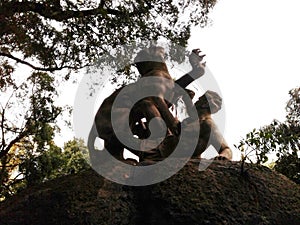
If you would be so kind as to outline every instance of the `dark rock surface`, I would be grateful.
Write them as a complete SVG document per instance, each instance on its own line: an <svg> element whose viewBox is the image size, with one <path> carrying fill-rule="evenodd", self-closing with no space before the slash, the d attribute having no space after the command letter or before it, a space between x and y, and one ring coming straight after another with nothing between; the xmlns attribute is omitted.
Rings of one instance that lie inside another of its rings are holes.
<svg viewBox="0 0 300 225"><path fill-rule="evenodd" d="M65 225L86 224L121 225L125 224L140 225L150 225L155 224L164 225L239 224L282 224L286 225L293 224L300 224L300 186L294 183L282 175L276 173L265 167L250 165L245 166L249 170L241 176L240 170L241 166L240 162L215 161L204 171L198 171L199 161L191 160L182 170L168 180L154 185L142 187L132 187L119 185L106 180L91 170L53 180L36 187L31 187L0 204L0 225L39 225L54 224Z"/></svg>

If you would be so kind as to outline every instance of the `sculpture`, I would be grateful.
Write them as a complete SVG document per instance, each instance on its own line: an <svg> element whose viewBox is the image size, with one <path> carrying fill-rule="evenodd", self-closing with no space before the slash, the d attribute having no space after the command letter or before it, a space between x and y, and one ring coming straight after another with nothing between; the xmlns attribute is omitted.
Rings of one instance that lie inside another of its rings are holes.
<svg viewBox="0 0 300 225"><path fill-rule="evenodd" d="M118 109L118 114L116 123L126 126L128 122L128 118L124 118L123 115L131 111L129 119L129 122L132 132L140 138L147 138L149 135L147 124L142 123L140 119L144 118L148 121L155 117L162 117L167 124L167 126L172 134L178 135L178 131L179 121L175 119L169 110L169 107L162 97L166 93L161 92L161 98L156 97L152 98L150 97L142 100L131 109L126 102L130 102L130 97L124 96L124 106ZM94 139L98 136L104 140L104 146L108 151L112 155L119 160L123 160L123 151L125 147L129 150L138 155L141 153L129 148L120 142L116 136L112 127L111 118L111 111L113 102L122 89L123 87L117 90L104 100L95 117L94 124L89 136L89 140L88 144L90 151L94 151ZM135 59L136 65L142 77L153 76L159 77L160 76L173 81L164 62L164 49L160 47L151 47L140 52ZM201 51L197 49L193 51L190 57L190 61L192 65L193 70L178 80L178 84L184 88L194 80L200 77L204 74L205 63L202 63L203 55L199 55ZM162 87L158 86L157 89L168 90L172 89L172 82L170 82L167 87ZM163 125L157 124L158 127ZM153 59L156 61L148 61ZM162 86L166 84L161 83Z"/></svg>
<svg viewBox="0 0 300 225"><path fill-rule="evenodd" d="M164 60L164 49L161 47L151 47L140 51L135 59L136 66L142 77L154 76L157 77L163 77L171 82L164 82L154 84L154 88L158 89L159 97L148 97L139 101L131 110L130 103L130 96L124 96L123 105L117 109L117 119L116 123L121 125L118 127L122 130L122 126L128 126L128 118L123 117L126 113L129 114L129 123L132 133L142 139L146 139L150 136L149 125L148 121L155 117L161 117L166 123L168 130L168 136L157 148L145 153L129 148L118 140L112 127L111 116L112 105L116 97L124 87L117 90L104 100L95 117L94 124L89 136L89 144L90 153L94 151L94 139L98 136L104 140L104 146L112 156L119 160L124 160L123 155L124 148L126 148L140 157L140 160L146 160L150 158L163 158L168 156L172 151L178 140L180 122L170 113L169 108L170 104L163 99L167 92L176 98L176 93L172 93L173 83ZM217 112L221 106L221 99L217 93L208 92L195 103L199 118L195 122L191 122L189 118L183 121L185 129L189 129L193 130L193 126L200 126L201 130L197 147L193 157L199 157L205 150L208 144L214 144L214 142L208 143L210 133L216 134L215 145L221 144L221 148L219 158L224 158L231 159L231 152L222 136L219 132L211 117L211 113ZM195 48L189 58L190 63L193 69L187 74L175 81L180 87L184 88L196 79L205 74L205 63L202 62L204 55L200 55L200 50ZM194 97L194 92L190 90L186 89L191 99ZM155 125L158 130L163 126L158 120ZM187 111L193 106L187 105ZM146 122L141 121L145 118Z"/></svg>

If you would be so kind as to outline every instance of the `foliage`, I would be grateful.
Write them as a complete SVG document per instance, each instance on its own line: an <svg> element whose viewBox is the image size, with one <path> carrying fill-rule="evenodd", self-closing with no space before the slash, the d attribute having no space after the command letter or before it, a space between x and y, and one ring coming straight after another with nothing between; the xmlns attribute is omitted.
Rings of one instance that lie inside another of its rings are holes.
<svg viewBox="0 0 300 225"><path fill-rule="evenodd" d="M7 166L12 166L10 171L8 171L5 182L3 184L3 188L0 193L0 200L5 198L29 186L39 184L45 181L70 174L76 173L89 168L88 161L88 153L87 149L84 145L82 140L76 139L66 142L63 149L62 149L55 145L53 142L49 144L47 151L39 152L33 150L34 146L32 146L30 142L21 142L11 150L10 160Z"/></svg>
<svg viewBox="0 0 300 225"><path fill-rule="evenodd" d="M190 33L191 26L199 25L205 27L209 22L208 14L216 3L216 0L192 0L188 1L178 0L124 1L90 0L86 1L78 0L2 0L0 4L0 79L0 87L9 85L15 67L14 62L28 66L34 70L52 72L57 71L68 80L72 71L77 71L82 68L93 65L100 57L106 62L113 64L106 56L113 53L126 60L136 52L131 52L136 48L128 48L125 52L120 49L120 45L146 42L163 38L181 46L186 46ZM121 86L137 78L129 65L113 72L112 83L116 83L119 75L126 75L121 82ZM170 55L175 56L176 51ZM99 83L98 78L94 83ZM110 65L115 69L116 65Z"/></svg>
<svg viewBox="0 0 300 225"><path fill-rule="evenodd" d="M87 147L84 145L84 141L75 139L74 140L68 141L64 146L63 157L65 162L61 169L60 175L65 174L69 174L76 173L78 172L89 168L88 161L89 163L88 151Z"/></svg>
<svg viewBox="0 0 300 225"><path fill-rule="evenodd" d="M54 71L64 69L78 69L91 64L95 59L120 45L127 44L133 41L156 40L161 36L185 47L190 34L190 25L198 25L205 26L208 21L208 13L214 6L217 0L165 1L161 0L143 1L121 1L91 0L87 1L71 0L33 0L29 1L3 0L0 4L0 34L1 38L0 49L0 56L27 65L36 70L45 71ZM38 64L32 63L34 59Z"/></svg>
<svg viewBox="0 0 300 225"><path fill-rule="evenodd" d="M25 174L24 180L26 181L27 185L29 185L43 182L44 181L56 178L64 175L76 173L82 170L89 168L87 161L88 152L86 147L84 145L82 140L77 140L75 139L66 143L65 144L63 150L53 144L50 145L48 150L43 152L40 154L23 161L23 163L19 165L19 171Z"/></svg>
<svg viewBox="0 0 300 225"><path fill-rule="evenodd" d="M252 162L253 160L258 164L262 164L267 162L270 156L274 156L275 153L277 158L275 162L274 169L282 173L291 179L300 184L300 160L298 154L300 154L300 88L295 88L289 92L290 95L290 99L287 104L286 108L287 112L286 121L282 122L275 120L270 124L259 129L253 129L253 131L247 134L245 139L242 139L236 147L243 152L243 162L247 159Z"/></svg>
<svg viewBox="0 0 300 225"><path fill-rule="evenodd" d="M0 109L1 122L0 125L0 156L1 160L0 169L0 180L2 187L1 193L5 189L9 189L11 176L14 176L15 170L23 161L29 158L33 158L37 154L41 153L49 147L54 136L55 126L55 122L57 117L61 111L60 107L55 106L54 102L56 94L54 79L52 76L44 72L34 72L27 80L19 85L12 79L12 84L4 88L5 92L3 91L1 96Z"/></svg>
<svg viewBox="0 0 300 225"><path fill-rule="evenodd" d="M63 175L73 173L88 167L82 152L86 152L81 141L74 140L67 143L63 150L55 145L53 140L56 129L56 120L62 109L54 104L57 95L55 78L51 75L44 72L34 72L27 80L19 85L16 84L15 80L12 80L13 85L5 87L0 100L0 115L1 119L0 128L0 181L1 185L0 192L0 200L4 199L27 186L29 186Z"/></svg>
<svg viewBox="0 0 300 225"><path fill-rule="evenodd" d="M284 155L278 159L274 167L275 170L285 175L297 183L300 184L300 159L298 155L294 152L293 153L285 155Z"/></svg>
<svg viewBox="0 0 300 225"><path fill-rule="evenodd" d="M54 105L54 98L57 94L55 88L54 80L52 76L43 72L35 72L24 82L18 86L14 83L8 87L2 92L0 110L1 121L0 128L1 130L0 159L7 154L12 146L24 138L32 136L32 141L38 145L39 149L42 149L46 142L50 140L53 136L54 126L49 126L49 124L54 123L61 110L61 108Z"/></svg>
<svg viewBox="0 0 300 225"><path fill-rule="evenodd" d="M216 0L165 1L161 0L141 1L122 1L90 0L86 1L76 0L1 0L0 5L0 118L0 198L13 194L17 190L25 186L51 179L61 174L67 174L79 170L84 163L82 155L78 153L78 149L82 148L81 144L71 142L62 150L55 145L53 141L54 134L58 128L56 124L58 115L62 112L62 108L54 104L57 96L58 78L68 80L72 71L77 71L81 68L94 64L99 57L109 52L116 52L120 45L164 38L174 43L185 46L190 35L190 28L194 25L204 26L209 22L208 13L214 7ZM27 66L32 72L17 71L20 65ZM126 73L126 69L119 72ZM126 51L121 53L126 56Z"/></svg>

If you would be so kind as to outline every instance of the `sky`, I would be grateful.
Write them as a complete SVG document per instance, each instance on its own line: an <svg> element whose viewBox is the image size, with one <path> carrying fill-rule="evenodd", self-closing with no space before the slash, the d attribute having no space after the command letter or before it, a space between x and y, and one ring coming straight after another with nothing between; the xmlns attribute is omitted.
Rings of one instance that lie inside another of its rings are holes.
<svg viewBox="0 0 300 225"><path fill-rule="evenodd" d="M234 150L233 144L237 144L249 132L254 128L258 128L271 123L273 119L285 121L285 105L289 98L288 91L293 88L300 86L300 69L299 65L300 41L300 1L292 0L220 0L215 7L210 15L213 22L211 26L204 28L193 28L189 45L189 49L200 48L206 55L207 66L218 83L223 100L223 107L225 111L225 137L230 146L234 151L234 157L239 158L239 152Z"/></svg>
<svg viewBox="0 0 300 225"><path fill-rule="evenodd" d="M225 127L224 136L233 151L235 160L240 159L240 153L233 147L249 132L254 128L258 128L271 123L273 119L285 121L285 105L289 98L288 91L300 86L300 69L299 65L300 41L300 32L298 32L300 25L300 0L220 0L210 14L213 24L204 28L193 28L188 47L189 49L200 48L206 55L207 66L219 86L218 93L223 97L223 104L222 113L225 113ZM68 99L71 92L68 90L61 96ZM72 139L72 134L68 137L64 134L63 140Z"/></svg>

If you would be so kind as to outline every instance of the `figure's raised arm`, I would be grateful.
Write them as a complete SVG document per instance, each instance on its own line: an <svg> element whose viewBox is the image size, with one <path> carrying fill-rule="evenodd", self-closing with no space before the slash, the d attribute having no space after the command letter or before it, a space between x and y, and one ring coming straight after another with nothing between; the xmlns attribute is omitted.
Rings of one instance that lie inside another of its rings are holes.
<svg viewBox="0 0 300 225"><path fill-rule="evenodd" d="M204 55L200 55L201 51L200 49L194 49L189 57L189 61L192 67L192 70L188 73L183 76L174 82L176 83L183 88L187 87L187 86L195 80L199 78L205 74L205 70L206 62L202 62L202 61L205 56L205 53Z"/></svg>

